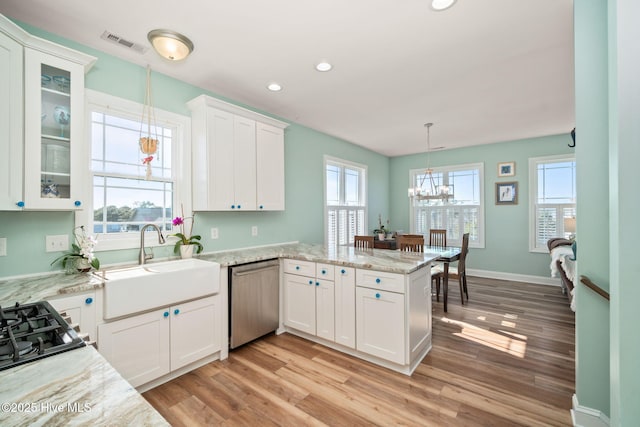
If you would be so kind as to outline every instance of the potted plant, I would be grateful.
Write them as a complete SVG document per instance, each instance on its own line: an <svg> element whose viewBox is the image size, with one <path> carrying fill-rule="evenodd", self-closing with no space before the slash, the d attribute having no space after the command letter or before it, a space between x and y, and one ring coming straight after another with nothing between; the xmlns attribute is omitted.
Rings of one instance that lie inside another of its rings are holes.
<svg viewBox="0 0 640 427"><path fill-rule="evenodd" d="M383 241L384 241L387 234L387 231L382 223L382 219L381 214L379 214L378 219L378 228L373 231L374 235L378 235L378 240ZM386 222L388 226L390 222L388 218Z"/></svg>
<svg viewBox="0 0 640 427"><path fill-rule="evenodd" d="M100 266L100 262L93 252L98 240L93 236L87 235L83 225L74 229L74 235L75 241L72 245L72 249L57 258L50 264L53 265L60 262L68 274L79 272L88 272L92 267L98 270Z"/></svg>
<svg viewBox="0 0 640 427"><path fill-rule="evenodd" d="M203 249L203 246L200 241L201 237L200 235L192 235L193 227L195 221L193 216L185 218L183 206L181 205L182 216L175 217L172 222L173 226L180 226L180 232L170 235L178 238L173 249L175 254L180 254L182 258L192 258L194 247L197 254L201 253ZM188 234L185 234L185 222L189 219L191 222Z"/></svg>

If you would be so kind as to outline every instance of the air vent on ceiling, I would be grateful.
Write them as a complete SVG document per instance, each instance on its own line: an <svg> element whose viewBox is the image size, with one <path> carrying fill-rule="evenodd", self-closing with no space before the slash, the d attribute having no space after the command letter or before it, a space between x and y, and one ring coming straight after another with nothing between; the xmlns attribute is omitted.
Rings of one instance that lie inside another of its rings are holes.
<svg viewBox="0 0 640 427"><path fill-rule="evenodd" d="M147 48L140 44L132 42L106 30L102 33L101 38L105 40L122 46L135 51L143 55L146 52Z"/></svg>

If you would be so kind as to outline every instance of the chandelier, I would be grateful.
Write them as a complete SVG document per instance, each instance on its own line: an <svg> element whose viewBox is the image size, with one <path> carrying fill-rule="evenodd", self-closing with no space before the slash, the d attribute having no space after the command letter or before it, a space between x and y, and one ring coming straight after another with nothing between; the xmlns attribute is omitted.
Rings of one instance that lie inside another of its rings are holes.
<svg viewBox="0 0 640 427"><path fill-rule="evenodd" d="M430 168L429 156L430 148L430 129L433 123L427 123L424 125L427 129L427 167L418 184L414 187L408 188L408 196L414 200L424 200L431 201L431 200L442 201L444 204L453 198L453 185L436 185L433 175L433 169Z"/></svg>

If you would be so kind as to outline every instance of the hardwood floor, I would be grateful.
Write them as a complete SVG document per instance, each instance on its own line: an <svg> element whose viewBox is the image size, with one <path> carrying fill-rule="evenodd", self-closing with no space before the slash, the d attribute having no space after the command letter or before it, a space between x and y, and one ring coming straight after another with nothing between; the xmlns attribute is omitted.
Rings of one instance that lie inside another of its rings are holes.
<svg viewBox="0 0 640 427"><path fill-rule="evenodd" d="M408 425L413 426L556 426L571 425L570 409L574 385L574 316L560 288L469 277L469 303L461 306L457 286L450 286L449 313L443 313L442 302L434 303L433 348L411 377L396 373L288 334L268 336L232 352L228 360L215 362L142 394L173 426L224 425L275 426L327 425L332 426Z"/></svg>

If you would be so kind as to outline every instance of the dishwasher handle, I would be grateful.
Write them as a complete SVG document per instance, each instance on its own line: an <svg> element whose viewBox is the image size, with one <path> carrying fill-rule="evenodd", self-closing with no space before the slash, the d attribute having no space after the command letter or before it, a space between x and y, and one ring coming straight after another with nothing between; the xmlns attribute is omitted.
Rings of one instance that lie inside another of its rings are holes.
<svg viewBox="0 0 640 427"><path fill-rule="evenodd" d="M238 277L245 276L245 275L263 271L267 269L275 268L279 268L279 262L276 258L272 260L267 260L254 263L247 264L243 264L231 267L231 271L233 276Z"/></svg>
<svg viewBox="0 0 640 427"><path fill-rule="evenodd" d="M269 265L267 266L261 267L253 269L240 271L235 271L232 273L234 277L240 277L257 273L263 271L273 269L279 267L276 265Z"/></svg>

